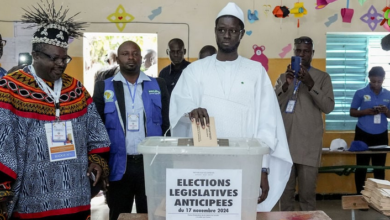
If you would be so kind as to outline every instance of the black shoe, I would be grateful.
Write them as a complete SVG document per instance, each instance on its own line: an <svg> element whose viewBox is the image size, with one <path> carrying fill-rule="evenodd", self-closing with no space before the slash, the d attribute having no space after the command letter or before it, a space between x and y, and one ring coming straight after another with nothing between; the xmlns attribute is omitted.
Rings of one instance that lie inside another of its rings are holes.
<svg viewBox="0 0 390 220"><path fill-rule="evenodd" d="M358 209L361 211L368 211L370 209Z"/></svg>

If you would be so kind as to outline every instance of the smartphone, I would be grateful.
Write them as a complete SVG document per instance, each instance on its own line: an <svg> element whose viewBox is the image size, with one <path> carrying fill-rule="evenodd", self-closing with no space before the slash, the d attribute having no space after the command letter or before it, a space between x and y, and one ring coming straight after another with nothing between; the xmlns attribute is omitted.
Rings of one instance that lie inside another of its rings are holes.
<svg viewBox="0 0 390 220"><path fill-rule="evenodd" d="M373 109L379 111L381 108L381 106L374 106Z"/></svg>
<svg viewBox="0 0 390 220"><path fill-rule="evenodd" d="M291 68L294 72L295 77L297 77L301 67L300 68L301 61L301 57L297 56L292 56L291 59Z"/></svg>

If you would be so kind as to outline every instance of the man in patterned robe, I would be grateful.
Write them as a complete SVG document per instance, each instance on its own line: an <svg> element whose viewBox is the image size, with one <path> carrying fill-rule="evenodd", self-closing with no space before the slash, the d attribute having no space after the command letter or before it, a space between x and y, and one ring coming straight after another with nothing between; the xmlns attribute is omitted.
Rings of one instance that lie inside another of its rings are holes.
<svg viewBox="0 0 390 220"><path fill-rule="evenodd" d="M49 3L49 9L39 7L35 8L36 12L27 13L23 18L25 22L37 21L36 16L45 21L54 21L58 23L42 22L33 38L33 64L3 77L0 82L0 203L4 209L0 214L13 219L55 219L59 220L72 219L79 220L90 219L91 181L95 187L99 180L108 176L107 164L102 156L109 152L109 138L91 97L79 81L64 73L66 66L72 60L67 54L68 40L69 36L76 37L82 35L77 31L82 25L71 20L65 21L61 14L45 14L54 11L54 5Z"/></svg>

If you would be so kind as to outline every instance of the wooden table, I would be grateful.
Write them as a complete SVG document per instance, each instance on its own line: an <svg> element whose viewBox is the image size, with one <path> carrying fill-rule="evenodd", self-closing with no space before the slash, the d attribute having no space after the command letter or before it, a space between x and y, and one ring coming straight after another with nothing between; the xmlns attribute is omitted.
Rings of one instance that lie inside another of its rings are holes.
<svg viewBox="0 0 390 220"><path fill-rule="evenodd" d="M322 154L348 154L346 155L351 154L351 155L362 154L377 154L390 153L390 150L376 150L360 151L353 151L355 152L347 151L334 151L326 150L322 150Z"/></svg>
<svg viewBox="0 0 390 220"><path fill-rule="evenodd" d="M354 173L357 168L369 169L368 170L368 172L373 172L373 169L390 169L390 166L383 166L361 165L356 165L350 164L352 165L341 165L323 166L319 167L319 173L334 173L340 176L344 175L347 176L352 173ZM390 153L390 151L382 150L377 150L359 151L355 152L345 151L335 151L323 150L321 155L352 155L354 156L358 154L377 154Z"/></svg>
<svg viewBox="0 0 390 220"><path fill-rule="evenodd" d="M289 219L304 220L331 220L331 218L322 211L311 211L305 212L301 211L297 211L295 212L261 212L257 213L257 220L285 220ZM146 220L148 219L147 214L137 214L123 213L119 216L118 220Z"/></svg>

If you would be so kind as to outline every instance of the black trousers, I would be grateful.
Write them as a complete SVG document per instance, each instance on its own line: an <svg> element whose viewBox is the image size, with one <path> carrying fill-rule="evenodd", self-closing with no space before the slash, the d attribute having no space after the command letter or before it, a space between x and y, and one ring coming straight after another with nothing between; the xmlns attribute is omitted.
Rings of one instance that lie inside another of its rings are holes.
<svg viewBox="0 0 390 220"><path fill-rule="evenodd" d="M140 154L139 156L127 156L127 166L126 171L124 175L121 180L117 181L110 181L108 191L106 197L108 206L110 210L109 213L110 220L117 220L120 213L131 213L134 199L136 203L136 209L137 213L147 213L147 200L145 192L145 182L144 175L143 158Z"/></svg>
<svg viewBox="0 0 390 220"><path fill-rule="evenodd" d="M355 136L354 140L364 141L368 146L384 145L388 145L388 130L380 134L370 134L365 132L356 126L355 132ZM356 154L356 165L369 165L370 161L373 166L385 166L386 160L386 154ZM355 174L355 183L357 194L361 194L361 191L365 188L363 188L366 178L367 169L356 169ZM374 169L373 174L374 172L374 178L379 179L385 179L385 169Z"/></svg>

